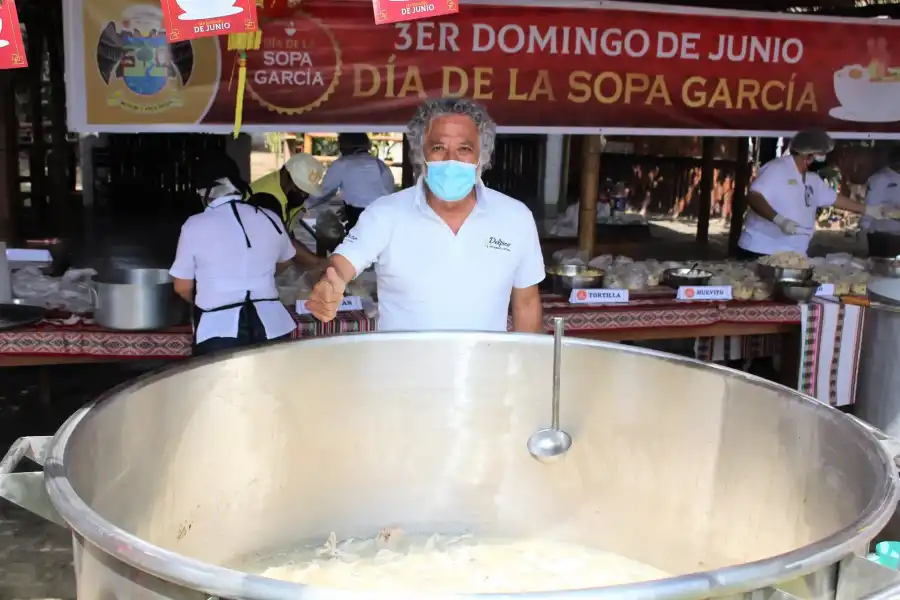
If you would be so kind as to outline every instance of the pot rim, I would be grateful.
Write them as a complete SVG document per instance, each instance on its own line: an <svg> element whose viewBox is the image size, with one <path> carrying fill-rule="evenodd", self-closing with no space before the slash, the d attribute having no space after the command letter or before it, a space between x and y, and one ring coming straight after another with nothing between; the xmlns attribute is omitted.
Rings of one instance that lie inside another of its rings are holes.
<svg viewBox="0 0 900 600"><path fill-rule="evenodd" d="M600 348L653 357L687 366L710 369L730 378L751 382L773 391L790 393L790 400L807 404L857 438L874 467L882 467L885 476L881 486L857 519L842 530L804 547L764 559L729 567L640 583L587 589L503 594L406 594L352 591L316 587L263 577L193 559L147 542L113 524L92 510L75 492L66 475L65 457L68 441L95 408L114 401L126 391L136 390L168 377L238 356L260 352L261 348L245 349L193 360L159 372L151 373L114 388L76 412L59 429L48 447L44 469L47 491L54 506L68 525L88 542L119 561L174 584L223 598L263 600L350 600L358 598L413 598L428 600L444 598L512 598L524 600L551 599L572 597L611 600L653 597L657 599L700 599L755 590L800 577L842 560L873 539L889 521L900 498L900 489L894 460L873 433L839 411L809 396L767 380L721 366L653 350L592 340L566 338L564 345ZM476 338L480 341L504 343L520 340L552 346L552 337L540 334L464 331L440 331L436 332L406 332L356 333L304 340L304 344L333 345L358 343L362 336L393 340L413 340L427 336L429 340ZM287 339L281 344L298 343Z"/></svg>

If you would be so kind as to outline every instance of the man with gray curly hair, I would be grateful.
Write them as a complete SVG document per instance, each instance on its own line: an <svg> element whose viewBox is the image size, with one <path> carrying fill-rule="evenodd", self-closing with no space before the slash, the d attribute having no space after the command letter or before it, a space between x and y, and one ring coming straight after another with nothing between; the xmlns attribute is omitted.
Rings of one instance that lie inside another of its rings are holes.
<svg viewBox="0 0 900 600"><path fill-rule="evenodd" d="M534 217L523 203L484 186L480 176L489 165L496 137L496 125L481 104L465 99L426 100L407 127L411 158L418 180L415 186L375 200L361 215L359 221L332 256L324 277L314 287L306 306L314 316L325 322L333 319L347 283L371 265L375 264L379 301L379 330L473 330L506 331L511 306L515 332L542 332L542 309L537 286L546 275Z"/></svg>

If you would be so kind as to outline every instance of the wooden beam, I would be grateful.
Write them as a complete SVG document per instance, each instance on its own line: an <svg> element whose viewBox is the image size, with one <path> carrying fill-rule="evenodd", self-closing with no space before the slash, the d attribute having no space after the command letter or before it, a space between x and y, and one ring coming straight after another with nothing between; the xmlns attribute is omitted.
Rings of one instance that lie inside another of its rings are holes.
<svg viewBox="0 0 900 600"><path fill-rule="evenodd" d="M696 239L699 244L707 245L709 240L710 215L712 206L712 194L715 183L714 178L715 167L714 163L716 144L716 137L704 137L702 144L701 176L699 188L698 219Z"/></svg>
<svg viewBox="0 0 900 600"><path fill-rule="evenodd" d="M593 257L596 235L597 204L598 198L600 159L602 136L598 135L591 135L583 137L581 184L579 204L579 249L583 252L587 253L589 258Z"/></svg>
<svg viewBox="0 0 900 600"><path fill-rule="evenodd" d="M732 209L729 236L729 255L734 256L738 248L738 242L742 231L745 212L747 208L746 196L750 181L751 170L750 163L748 138L744 137L735 138L737 145L734 185L732 200Z"/></svg>

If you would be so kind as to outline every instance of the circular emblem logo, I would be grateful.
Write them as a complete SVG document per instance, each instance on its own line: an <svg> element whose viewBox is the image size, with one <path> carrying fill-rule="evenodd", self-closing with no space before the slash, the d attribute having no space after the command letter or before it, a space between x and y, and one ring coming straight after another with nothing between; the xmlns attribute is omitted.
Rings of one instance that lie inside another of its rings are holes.
<svg viewBox="0 0 900 600"><path fill-rule="evenodd" d="M262 24L262 42L260 50L247 53L247 88L253 98L268 109L281 114L298 115L315 109L327 100L338 86L341 70L341 55L340 48L331 31L319 20L302 12L297 12L289 19L277 19Z"/></svg>
<svg viewBox="0 0 900 600"><path fill-rule="evenodd" d="M588 296L586 291L584 290L578 290L576 293L576 297L577 299L582 301L586 300Z"/></svg>
<svg viewBox="0 0 900 600"><path fill-rule="evenodd" d="M686 289L685 290L685 297L689 299L694 297L696 291L692 288L688 288Z"/></svg>

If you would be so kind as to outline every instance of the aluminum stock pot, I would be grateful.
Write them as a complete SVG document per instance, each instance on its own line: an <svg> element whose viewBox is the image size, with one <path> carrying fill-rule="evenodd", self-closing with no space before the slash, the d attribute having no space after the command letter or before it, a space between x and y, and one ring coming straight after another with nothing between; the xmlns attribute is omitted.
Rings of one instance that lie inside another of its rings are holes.
<svg viewBox="0 0 900 600"><path fill-rule="evenodd" d="M264 578L242 570L244 557L340 531L345 536L373 535L387 525L422 532L459 531L514 538L539 536L601 548L674 574L671 578L624 586L501 596L509 598L686 599L710 598L823 599L889 598L896 573L859 557L896 510L898 483L890 440L840 412L790 390L738 372L643 349L570 339L563 346L561 425L574 439L568 454L555 464L538 463L527 453L526 439L549 420L552 352L551 336L492 333L448 332L351 335L275 345L189 362L117 389L73 415L52 439L26 438L16 445L0 467L6 473L25 454L44 464L44 472L3 475L2 494L73 529L79 600L206 600L210 598L260 600L384 598L384 594L337 591Z"/></svg>

